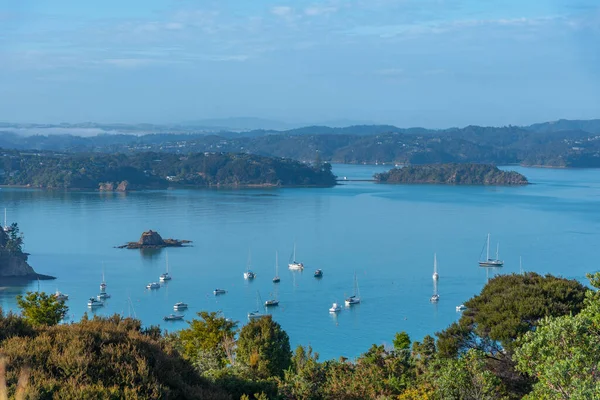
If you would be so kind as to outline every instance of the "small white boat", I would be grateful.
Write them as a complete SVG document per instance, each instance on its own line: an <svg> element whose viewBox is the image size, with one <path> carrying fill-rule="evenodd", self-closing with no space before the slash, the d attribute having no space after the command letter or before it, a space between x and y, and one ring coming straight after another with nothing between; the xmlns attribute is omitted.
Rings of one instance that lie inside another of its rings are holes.
<svg viewBox="0 0 600 400"><path fill-rule="evenodd" d="M169 315L164 317L163 319L166 321L178 321L183 320L184 316L185 315L179 315L171 314Z"/></svg>
<svg viewBox="0 0 600 400"><path fill-rule="evenodd" d="M323 276L323 271L321 269L317 269L314 273L314 277L317 278L322 278Z"/></svg>
<svg viewBox="0 0 600 400"><path fill-rule="evenodd" d="M95 308L104 306L104 302L101 301L94 298L90 298L87 304L89 308Z"/></svg>
<svg viewBox="0 0 600 400"><path fill-rule="evenodd" d="M97 297L98 300L102 300L107 299L111 297L111 295L105 292L101 292Z"/></svg>
<svg viewBox="0 0 600 400"><path fill-rule="evenodd" d="M166 252L166 272L160 275L159 279L161 282L170 281L172 278L169 273L168 252L167 254Z"/></svg>
<svg viewBox="0 0 600 400"><path fill-rule="evenodd" d="M187 303L179 302L175 304L173 308L174 308L175 311L178 311L188 309L188 305Z"/></svg>
<svg viewBox="0 0 600 400"><path fill-rule="evenodd" d="M354 274L354 291L353 295L345 299L345 304L346 306L350 306L358 304L361 302L358 285L356 274L356 271Z"/></svg>
<svg viewBox="0 0 600 400"><path fill-rule="evenodd" d="M68 300L69 299L69 295L62 293L61 292L57 290L54 295L54 298L55 296L56 300L61 301L63 302Z"/></svg>
<svg viewBox="0 0 600 400"><path fill-rule="evenodd" d="M439 279L439 275L437 271L437 258L435 252L434 255L434 271L432 276L433 280L437 280L436 281Z"/></svg>
<svg viewBox="0 0 600 400"><path fill-rule="evenodd" d="M296 261L296 245L294 242L294 247L292 256L289 264L288 265L289 269L292 270L303 270L304 268L304 266L302 262L300 262Z"/></svg>
<svg viewBox="0 0 600 400"><path fill-rule="evenodd" d="M458 306L456 306L456 311L459 312L464 311L468 308L463 304L462 304Z"/></svg>
<svg viewBox="0 0 600 400"><path fill-rule="evenodd" d="M243 275L245 280L253 280L255 277L255 273L251 271L250 266L251 268L251 254L249 251L247 266L246 270Z"/></svg>
<svg viewBox="0 0 600 400"><path fill-rule="evenodd" d="M437 303L439 300L440 296L437 294L435 294L431 296L430 301L430 302Z"/></svg>
<svg viewBox="0 0 600 400"><path fill-rule="evenodd" d="M270 299L266 301L265 301L264 305L266 306L264 307L272 307L277 306L279 305L279 301L275 299Z"/></svg>
<svg viewBox="0 0 600 400"><path fill-rule="evenodd" d="M227 293L228 292L224 289L220 289L218 288L213 291L214 295L219 295Z"/></svg>
<svg viewBox="0 0 600 400"><path fill-rule="evenodd" d="M334 313L341 312L342 308L337 302L334 302L329 310L330 313Z"/></svg>
<svg viewBox="0 0 600 400"><path fill-rule="evenodd" d="M160 288L160 284L156 282L154 282L147 284L146 287L148 289L155 290L153 289L158 289Z"/></svg>
<svg viewBox="0 0 600 400"><path fill-rule="evenodd" d="M499 243L497 244L496 257L495 259L490 258L490 235L488 232L487 239L487 246L486 259L484 260L480 260L479 262L479 266L484 267L502 267L504 263L503 262L503 261L499 259Z"/></svg>

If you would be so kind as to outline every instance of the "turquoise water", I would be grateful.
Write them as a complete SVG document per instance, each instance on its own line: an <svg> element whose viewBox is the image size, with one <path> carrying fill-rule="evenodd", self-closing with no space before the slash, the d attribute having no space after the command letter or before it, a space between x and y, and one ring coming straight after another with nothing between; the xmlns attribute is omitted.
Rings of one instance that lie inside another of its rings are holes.
<svg viewBox="0 0 600 400"><path fill-rule="evenodd" d="M459 317L454 308L481 290L486 281L486 271L476 265L487 233L491 232L493 245L500 241L500 257L506 261L501 273L519 272L519 256L523 256L523 269L585 280L585 273L596 271L595 251L600 235L600 173L596 170L563 170L514 168L525 174L535 184L525 187L391 186L365 182L349 182L331 189L178 190L128 193L64 192L10 189L0 189L0 207L8 207L10 221L17 221L25 235L25 250L30 253L30 264L40 273L58 276L57 280L39 282L41 290L54 292L57 288L69 295L71 320L77 320L87 310L86 299L97 294L104 262L108 292L113 296L97 314L134 314L147 325L158 324L171 331L187 326L185 322L163 322L162 317L173 312L172 305L180 300L190 304L187 320L200 310L222 310L225 316L245 323L247 313L256 308L257 290L264 302L271 294L278 296L281 306L270 311L290 336L292 344L312 345L322 358L355 357L374 343L390 344L396 331L407 331L414 340L442 329ZM169 262L173 280L158 291L147 291L144 286L165 270L165 250L147 253L113 247L136 239L147 229L157 230L164 237L193 240L193 247L168 249ZM341 302L352 290L355 270L363 303L334 317L327 312L333 301ZM15 295L37 288L38 282L16 287L0 282L0 307L15 310ZM361 180L389 167L335 165L335 174ZM440 303L430 304L434 251L438 254ZM298 258L308 267L302 274L286 270L295 240ZM242 279L250 250L256 278L252 283ZM275 251L279 252L281 284L273 286ZM229 290L226 295L215 297L212 292L217 286ZM319 281L311 275L316 268L324 269L324 277Z"/></svg>

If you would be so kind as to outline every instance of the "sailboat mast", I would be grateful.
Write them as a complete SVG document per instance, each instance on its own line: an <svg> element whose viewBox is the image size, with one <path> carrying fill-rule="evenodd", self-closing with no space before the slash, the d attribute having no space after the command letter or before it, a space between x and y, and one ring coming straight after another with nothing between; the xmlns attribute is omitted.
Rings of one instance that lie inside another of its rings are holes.
<svg viewBox="0 0 600 400"><path fill-rule="evenodd" d="M522 258L520 255L520 272L521 276L523 274L522 263Z"/></svg>
<svg viewBox="0 0 600 400"><path fill-rule="evenodd" d="M496 259L497 260L499 260L499 243L497 243Z"/></svg>
<svg viewBox="0 0 600 400"><path fill-rule="evenodd" d="M7 210L5 207L4 212L4 226L6 229L7 225Z"/></svg>
<svg viewBox="0 0 600 400"><path fill-rule="evenodd" d="M293 262L297 261L296 260L296 243L294 243L293 256Z"/></svg>
<svg viewBox="0 0 600 400"><path fill-rule="evenodd" d="M169 270L168 253L169 252L166 252L166 270L167 274Z"/></svg>
<svg viewBox="0 0 600 400"><path fill-rule="evenodd" d="M278 276L278 253L276 250L276 276Z"/></svg>
<svg viewBox="0 0 600 400"><path fill-rule="evenodd" d="M490 259L489 255L490 239L490 235L488 232L487 243L487 256L486 260L489 260Z"/></svg>
<svg viewBox="0 0 600 400"><path fill-rule="evenodd" d="M434 274L438 273L437 272L437 257L435 252L434 254Z"/></svg>

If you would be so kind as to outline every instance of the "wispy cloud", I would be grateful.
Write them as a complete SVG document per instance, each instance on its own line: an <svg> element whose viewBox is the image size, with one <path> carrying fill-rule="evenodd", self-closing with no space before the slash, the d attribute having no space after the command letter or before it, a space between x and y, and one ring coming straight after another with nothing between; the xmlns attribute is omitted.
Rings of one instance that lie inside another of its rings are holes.
<svg viewBox="0 0 600 400"><path fill-rule="evenodd" d="M330 6L312 6L304 9L304 14L308 16L318 16L327 15L335 13L339 10L338 7Z"/></svg>
<svg viewBox="0 0 600 400"><path fill-rule="evenodd" d="M380 69L375 71L376 75L389 76L400 76L404 74L404 70L400 68L388 68L386 69Z"/></svg>
<svg viewBox="0 0 600 400"><path fill-rule="evenodd" d="M277 16L287 18L285 17L290 17L294 15L294 10L292 7L286 6L276 6L271 8L271 12L272 14Z"/></svg>

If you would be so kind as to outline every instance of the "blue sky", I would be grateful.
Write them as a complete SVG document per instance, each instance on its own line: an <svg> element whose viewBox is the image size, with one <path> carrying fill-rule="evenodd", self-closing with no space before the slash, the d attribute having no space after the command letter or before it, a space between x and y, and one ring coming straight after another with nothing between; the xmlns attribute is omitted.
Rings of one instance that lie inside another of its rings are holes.
<svg viewBox="0 0 600 400"><path fill-rule="evenodd" d="M227 0L36 0L0 0L0 121L21 122L177 122L210 118L250 116L302 123L344 119L429 127L524 124L561 118L600 118L600 2L596 0L327 0L323 1Z"/></svg>

